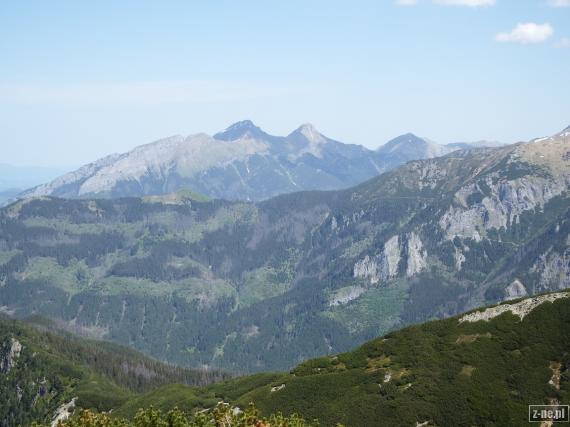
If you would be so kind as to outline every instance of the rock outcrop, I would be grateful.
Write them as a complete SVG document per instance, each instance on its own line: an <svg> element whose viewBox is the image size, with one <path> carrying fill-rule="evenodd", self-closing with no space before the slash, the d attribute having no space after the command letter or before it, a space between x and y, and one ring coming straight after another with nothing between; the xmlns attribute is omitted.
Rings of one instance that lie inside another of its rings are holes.
<svg viewBox="0 0 570 427"><path fill-rule="evenodd" d="M427 252L423 247L423 243L417 234L413 232L407 235L407 263L406 276L411 277L419 273L424 270L427 266Z"/></svg>
<svg viewBox="0 0 570 427"><path fill-rule="evenodd" d="M526 289L520 280L516 279L508 285L505 289L505 300L515 299L527 296L527 292Z"/></svg>
<svg viewBox="0 0 570 427"><path fill-rule="evenodd" d="M51 427L57 427L60 422L64 422L66 420L72 415L76 405L77 397L73 397L71 401L67 403L60 406L56 411L53 418L51 423Z"/></svg>
<svg viewBox="0 0 570 427"><path fill-rule="evenodd" d="M357 262L354 266L354 277L361 278L368 278L371 284L375 284L385 282L397 275L401 256L401 249L399 237L396 235L385 242L383 249L380 254L372 257L366 255L365 258Z"/></svg>
<svg viewBox="0 0 570 427"><path fill-rule="evenodd" d="M369 279L371 284L383 283L398 276L400 272L400 262L405 259L407 265L405 273L405 277L411 277L419 273L427 267L427 253L420 238L417 234L413 232L405 235L401 238L397 235L392 237L385 242L383 249L378 255L372 256L367 255L362 259L355 263L353 271L353 276L357 278L365 278Z"/></svg>
<svg viewBox="0 0 570 427"><path fill-rule="evenodd" d="M539 281L538 285L539 289L563 289L570 288L570 249L568 249L562 253L550 249L547 253L541 255L536 261L531 271L539 274Z"/></svg>
<svg viewBox="0 0 570 427"><path fill-rule="evenodd" d="M342 288L338 291L330 298L329 302L329 306L337 306L346 304L351 301L358 298L360 296L367 290L360 286L351 286L346 288Z"/></svg>
<svg viewBox="0 0 570 427"><path fill-rule="evenodd" d="M537 209L542 209L547 202L567 190L567 186L564 181L537 177L524 177L510 181L493 182L495 177L488 177L485 182L485 190L476 185L471 184L461 189L456 193L455 198L460 206L451 206L440 219L439 224L444 231L447 239L452 241L455 237L470 238L476 241L481 241L485 235L487 230L504 228L505 229L518 222L520 217L524 212ZM480 195L483 199L479 202L468 205L469 198ZM485 197L484 193L489 193Z"/></svg>
<svg viewBox="0 0 570 427"><path fill-rule="evenodd" d="M508 304L504 304L489 308L482 311L478 311L464 315L459 319L459 323L467 322L488 321L502 314L510 311L514 315L519 316L521 320L533 310L537 307L545 302L552 302L561 298L570 298L570 293L565 292L542 295L526 299L517 303Z"/></svg>
<svg viewBox="0 0 570 427"><path fill-rule="evenodd" d="M16 361L19 357L23 347L19 341L12 337L9 342L3 344L0 348L0 373L7 374L15 365Z"/></svg>

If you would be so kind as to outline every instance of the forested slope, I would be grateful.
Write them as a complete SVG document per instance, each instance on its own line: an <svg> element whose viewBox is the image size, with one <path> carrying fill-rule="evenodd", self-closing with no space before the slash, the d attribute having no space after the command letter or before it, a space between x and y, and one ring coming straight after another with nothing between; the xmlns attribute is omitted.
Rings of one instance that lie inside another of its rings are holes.
<svg viewBox="0 0 570 427"><path fill-rule="evenodd" d="M297 414L306 420L318 419L321 426L334 426L338 423L353 427L394 426L471 426L476 425L521 426L528 421L528 404L570 404L570 292L565 291L510 301L502 305L481 309L455 317L408 327L377 338L352 351L305 361L287 373L267 373L231 379L201 387L170 384L142 393L136 391L150 386L145 380L137 387L117 376L105 374L96 366L85 368L61 358L56 362L41 350L33 356L31 344L20 337L23 345L8 374L2 372L0 379L5 387L7 378L13 383L26 384L32 372L45 378L41 384L45 391L42 397L24 411L29 421L46 407L54 390L63 388L68 399L78 395L75 416L80 416L79 408L112 409L111 418L133 420L142 408L147 410L136 418L134 425L151 427L164 425L156 411L168 412L178 407L177 419L201 419L202 424L187 424L191 426L221 426L252 403L261 411L260 416L248 411L250 421L282 412L287 416ZM298 418L298 424L280 424L275 422L269 426L305 426ZM226 422L213 423L220 409ZM80 360L90 359L77 348ZM252 426L243 419L241 425ZM158 377L166 381L168 374Z"/></svg>
<svg viewBox="0 0 570 427"><path fill-rule="evenodd" d="M0 322L0 425L5 426L29 425L32 421L50 422L57 409L71 402L73 406L107 411L120 406L140 393L157 389L161 385L175 383L191 385L205 385L217 380L227 379L228 375L215 371L206 372L166 365L146 357L130 349L113 344L77 338L70 335L50 332L43 326L33 325L1 317Z"/></svg>

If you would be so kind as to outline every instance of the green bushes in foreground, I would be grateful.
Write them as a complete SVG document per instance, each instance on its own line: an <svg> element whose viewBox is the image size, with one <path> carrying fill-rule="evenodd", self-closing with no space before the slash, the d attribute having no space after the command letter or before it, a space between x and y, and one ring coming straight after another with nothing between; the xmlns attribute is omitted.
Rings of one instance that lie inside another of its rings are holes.
<svg viewBox="0 0 570 427"><path fill-rule="evenodd" d="M266 417L262 417L257 409L251 404L244 412L225 403L220 403L211 410L199 412L194 415L189 416L179 409L174 409L165 413L152 407L140 410L132 420L115 418L106 413L96 413L88 410L84 410L67 420L58 423L58 427L319 427L318 420L307 421L295 414L286 417L279 413ZM34 423L32 427L47 427ZM342 427L339 423L338 427Z"/></svg>

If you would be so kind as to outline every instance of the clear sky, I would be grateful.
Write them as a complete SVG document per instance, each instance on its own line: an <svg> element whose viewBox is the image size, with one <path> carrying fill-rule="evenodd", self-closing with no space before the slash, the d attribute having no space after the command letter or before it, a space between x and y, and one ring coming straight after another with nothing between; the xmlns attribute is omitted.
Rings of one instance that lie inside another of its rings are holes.
<svg viewBox="0 0 570 427"><path fill-rule="evenodd" d="M409 0L337 1L333 0L241 1L34 1L5 1L0 7L0 163L48 165L77 165L169 135L203 132L213 133L240 119L250 119L271 134L287 134L303 122L311 122L325 135L346 142L375 147L402 133L411 132L442 142L489 139L511 142L551 134L570 124L570 0Z"/></svg>

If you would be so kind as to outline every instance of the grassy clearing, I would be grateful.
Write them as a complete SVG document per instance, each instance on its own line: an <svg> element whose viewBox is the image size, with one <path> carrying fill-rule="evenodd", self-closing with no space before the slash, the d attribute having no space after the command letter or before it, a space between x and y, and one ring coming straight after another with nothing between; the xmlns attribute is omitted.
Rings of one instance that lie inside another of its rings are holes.
<svg viewBox="0 0 570 427"><path fill-rule="evenodd" d="M400 320L399 317L405 300L407 295L404 285L396 284L393 286L384 286L370 289L358 298L343 305L337 305L324 312L323 316L335 320L344 325L346 325L350 332L354 334L360 333L366 330L374 329L374 335L382 335L398 324Z"/></svg>

